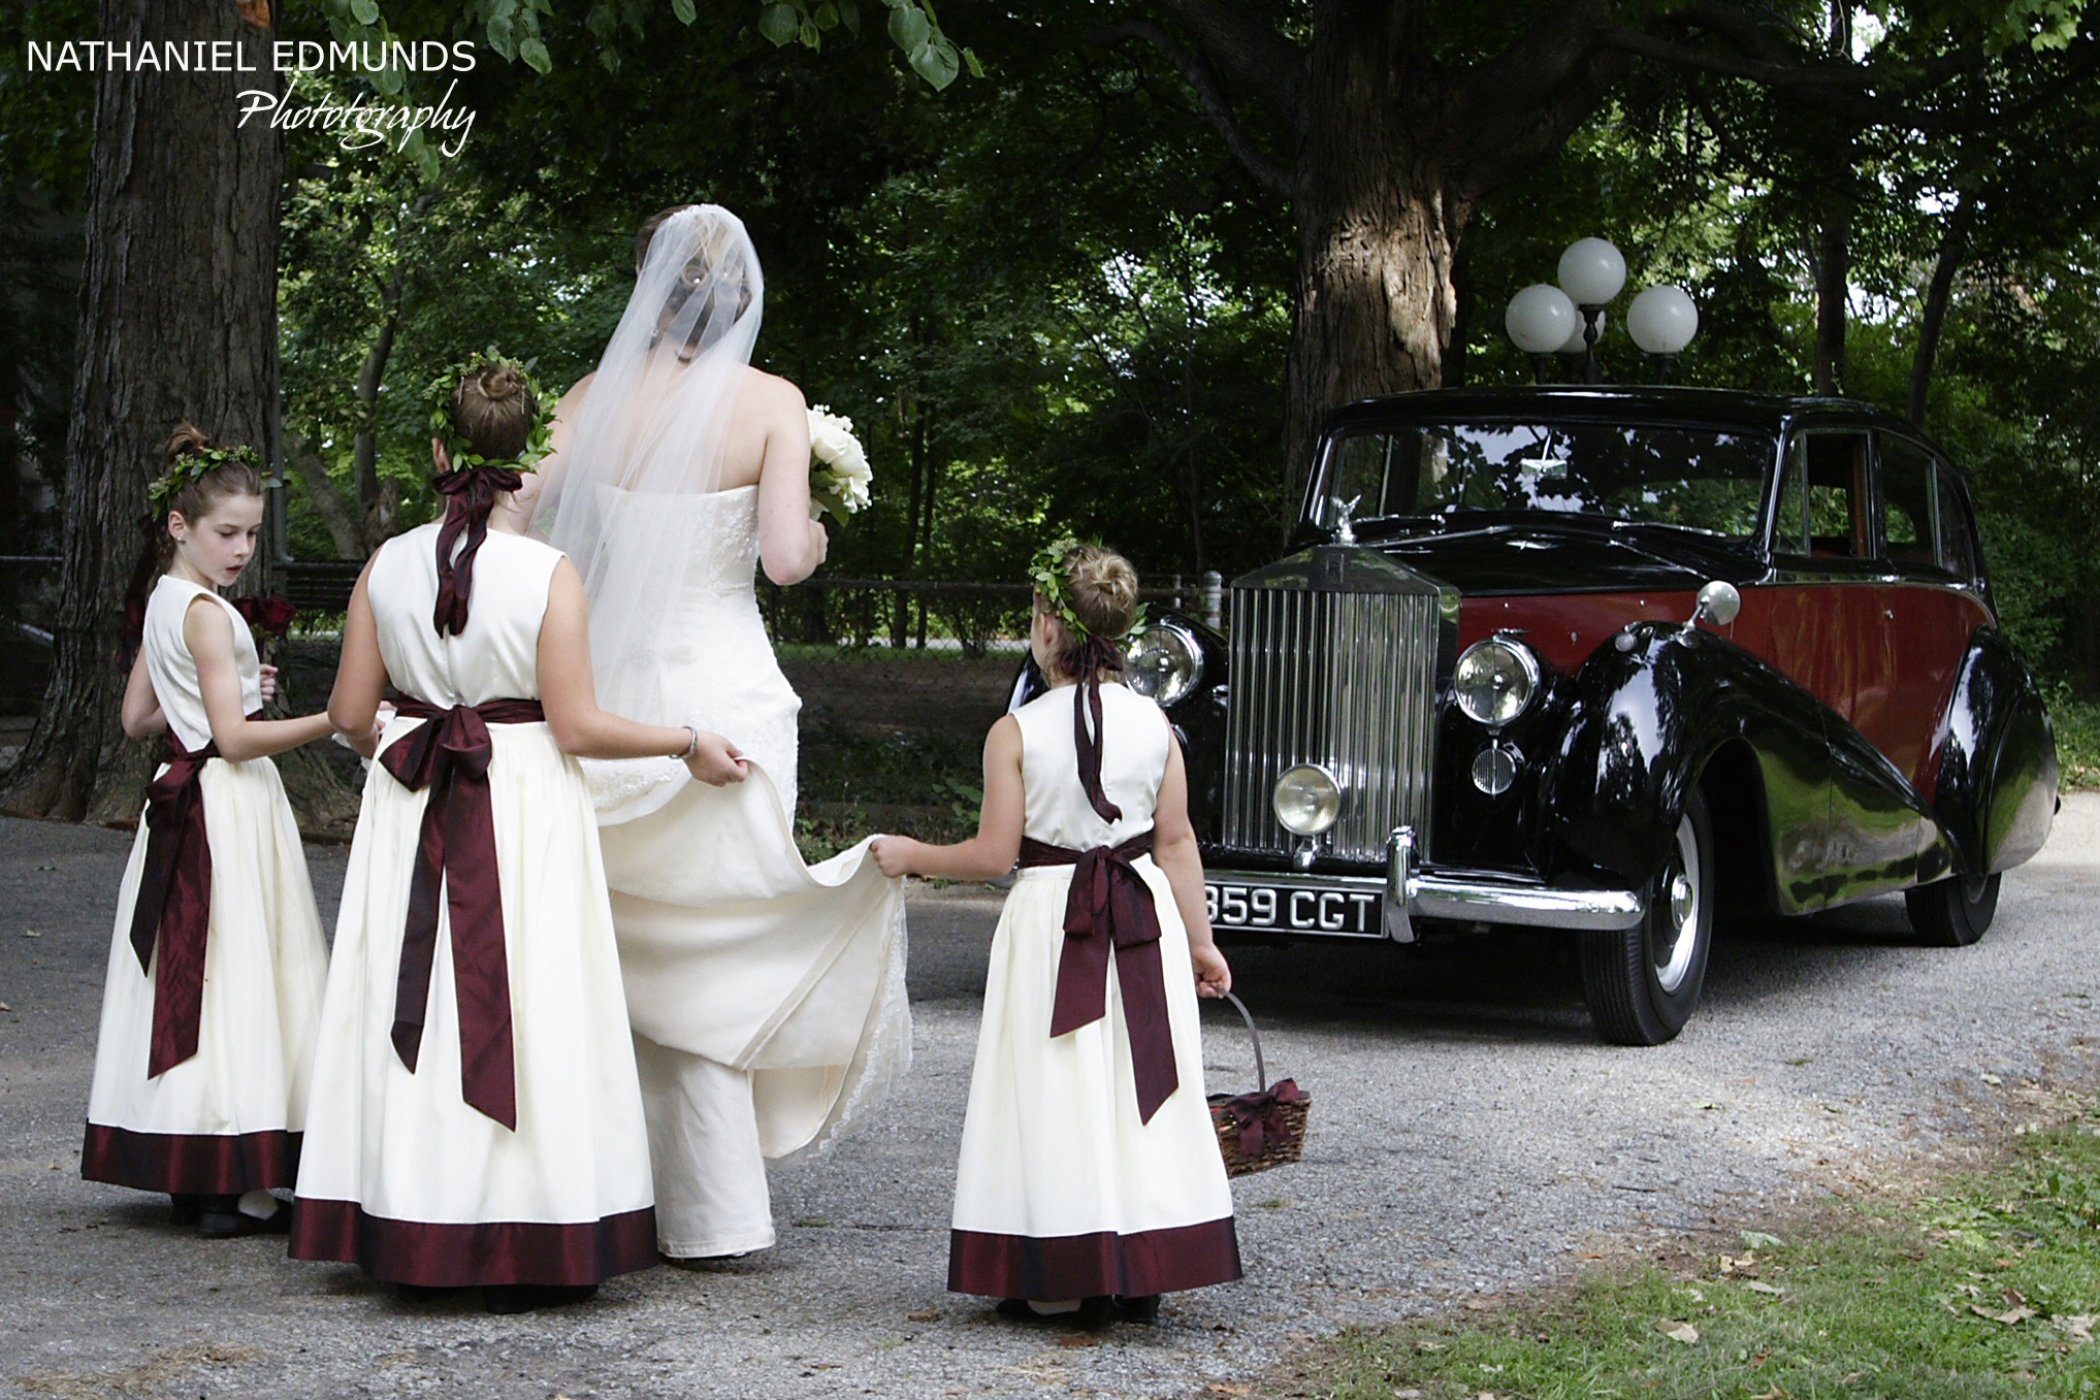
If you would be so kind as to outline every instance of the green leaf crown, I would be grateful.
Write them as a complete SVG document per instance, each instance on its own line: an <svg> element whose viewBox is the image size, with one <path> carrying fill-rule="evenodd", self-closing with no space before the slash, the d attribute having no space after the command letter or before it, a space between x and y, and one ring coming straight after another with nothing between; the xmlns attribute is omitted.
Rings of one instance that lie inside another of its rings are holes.
<svg viewBox="0 0 2100 1400"><path fill-rule="evenodd" d="M174 498L187 486L225 467L243 465L260 472L260 458L252 446L208 447L186 451L179 455L164 473L149 484L148 494L151 511L156 518L165 517L170 511Z"/></svg>
<svg viewBox="0 0 2100 1400"><path fill-rule="evenodd" d="M1079 617L1072 597L1071 584L1065 570L1066 560L1073 551L1088 544L1100 547L1099 541L1085 541L1067 533L1036 552L1029 566L1028 576L1037 594L1062 621L1073 647L1082 646L1093 637L1092 631ZM1117 641L1142 632L1146 624L1145 609L1141 603L1134 608L1132 623L1128 631L1110 640Z"/></svg>
<svg viewBox="0 0 2100 1400"><path fill-rule="evenodd" d="M541 389L530 373L531 362L521 362L503 355L492 346L453 365L432 381L425 397L430 406L429 428L443 444L452 467L457 471L477 467L503 467L531 473L551 449L551 433L557 401L552 392ZM472 376L504 366L519 374L535 404L535 422L524 449L513 459L487 458L472 449L454 422L454 409L461 386Z"/></svg>

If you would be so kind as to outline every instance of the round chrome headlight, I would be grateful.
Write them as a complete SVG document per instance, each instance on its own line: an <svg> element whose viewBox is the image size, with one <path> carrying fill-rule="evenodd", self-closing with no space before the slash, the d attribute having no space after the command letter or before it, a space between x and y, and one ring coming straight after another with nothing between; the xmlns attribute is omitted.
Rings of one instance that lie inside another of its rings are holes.
<svg viewBox="0 0 2100 1400"><path fill-rule="evenodd" d="M1454 676L1454 694L1460 708L1471 720L1496 730L1520 716L1533 700L1540 682L1539 664L1529 648L1512 638L1496 636L1474 644L1461 655Z"/></svg>
<svg viewBox="0 0 2100 1400"><path fill-rule="evenodd" d="M1150 625L1137 637L1125 656L1125 680L1131 689L1156 701L1163 709L1178 704L1192 692L1201 679L1204 667L1200 643L1189 629L1177 623L1163 620Z"/></svg>
<svg viewBox="0 0 2100 1400"><path fill-rule="evenodd" d="M1320 835L1333 826L1339 815L1341 790L1334 776L1321 766L1305 764L1288 769L1278 780L1272 793L1272 806L1278 821L1294 835L1308 837Z"/></svg>

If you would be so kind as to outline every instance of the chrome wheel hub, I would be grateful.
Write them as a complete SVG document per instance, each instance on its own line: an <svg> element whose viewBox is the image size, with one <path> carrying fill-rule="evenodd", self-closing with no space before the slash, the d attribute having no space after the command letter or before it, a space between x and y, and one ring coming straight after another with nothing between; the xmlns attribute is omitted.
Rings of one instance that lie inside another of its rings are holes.
<svg viewBox="0 0 2100 1400"><path fill-rule="evenodd" d="M1653 930L1651 941L1651 960L1658 985L1666 993L1673 993L1683 984L1696 952L1701 911L1699 906L1700 870L1696 836L1688 816L1681 819L1671 856L1659 888L1667 897L1667 916Z"/></svg>

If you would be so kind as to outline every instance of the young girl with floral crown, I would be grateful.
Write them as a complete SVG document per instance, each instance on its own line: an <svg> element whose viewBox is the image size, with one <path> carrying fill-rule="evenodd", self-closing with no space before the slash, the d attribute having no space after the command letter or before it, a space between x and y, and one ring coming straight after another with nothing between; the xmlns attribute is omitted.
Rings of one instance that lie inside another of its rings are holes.
<svg viewBox="0 0 2100 1400"><path fill-rule="evenodd" d="M657 1261L648 1147L593 808L576 757L677 756L701 782L741 781L744 769L733 745L690 727L649 726L600 710L590 669L586 598L578 572L551 546L490 525L491 513L546 450L544 409L522 366L489 353L434 386L437 488L447 502L444 518L386 542L353 590L330 714L352 733L368 727L389 682L402 693L367 780L341 903L291 1244L294 1258L351 1262L407 1290L482 1285L491 1311L506 1312L588 1296L604 1279Z"/></svg>
<svg viewBox="0 0 2100 1400"><path fill-rule="evenodd" d="M1155 1319L1159 1294L1234 1280L1241 1276L1229 1191L1203 1088L1197 995L1223 996L1231 974L1211 935L1180 747L1159 707L1112 679L1137 616L1135 572L1120 555L1066 538L1037 555L1030 650L1052 689L994 724L985 745L985 791L978 835L957 845L932 846L904 837L878 838L874 853L884 872L983 880L1022 865L994 935L982 1024L963 1131L950 1246L949 1289L1004 1298L998 1311L1016 1319L1071 1314L1084 1324Z"/></svg>
<svg viewBox="0 0 2100 1400"><path fill-rule="evenodd" d="M165 448L165 473L152 485L147 545L128 600L137 651L122 704L122 726L132 738L166 734L171 754L155 775L124 877L106 981L82 1162L85 1178L172 1195L175 1219L215 1238L282 1229L289 1214L270 1193L294 1185L327 952L294 818L271 756L330 734L327 715L258 720L271 681L244 618L219 591L237 580L254 554L265 505L253 450L219 448L185 422Z"/></svg>

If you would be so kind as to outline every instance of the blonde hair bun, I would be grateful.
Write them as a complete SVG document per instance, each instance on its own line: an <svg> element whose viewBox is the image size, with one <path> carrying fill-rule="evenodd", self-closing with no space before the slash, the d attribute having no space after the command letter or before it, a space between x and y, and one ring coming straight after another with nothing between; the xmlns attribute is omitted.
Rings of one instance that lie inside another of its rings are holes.
<svg viewBox="0 0 2100 1400"><path fill-rule="evenodd" d="M1138 578L1132 564L1122 555L1101 545L1082 544L1065 554L1064 567L1073 611L1094 637L1119 638L1128 633L1134 624L1138 600Z"/></svg>

